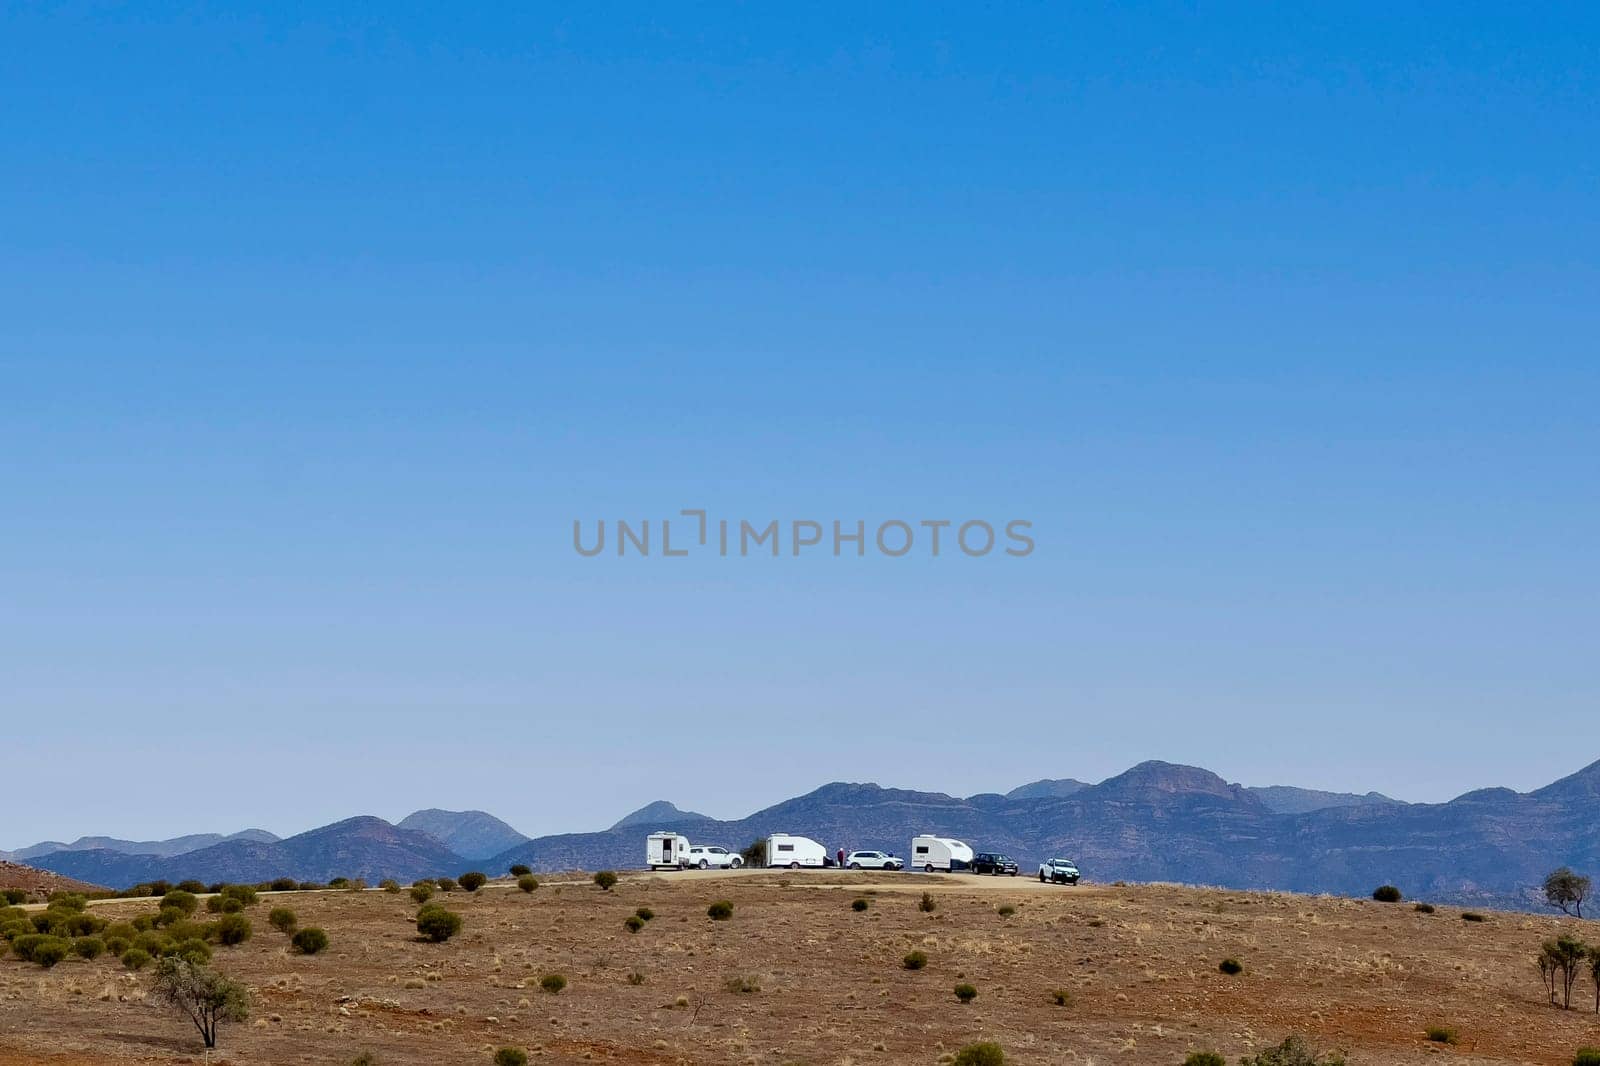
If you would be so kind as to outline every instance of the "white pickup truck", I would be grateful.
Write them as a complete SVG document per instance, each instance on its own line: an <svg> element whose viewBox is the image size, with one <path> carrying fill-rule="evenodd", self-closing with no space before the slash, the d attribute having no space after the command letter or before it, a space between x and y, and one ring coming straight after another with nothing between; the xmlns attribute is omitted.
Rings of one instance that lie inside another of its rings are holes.
<svg viewBox="0 0 1600 1066"><path fill-rule="evenodd" d="M685 868L711 869L716 868L737 869L743 866L743 859L739 854L730 852L724 847L712 845L692 845L687 851L680 854L679 859L680 865Z"/></svg>
<svg viewBox="0 0 1600 1066"><path fill-rule="evenodd" d="M1080 873L1073 860L1062 858L1053 858L1039 866L1039 881L1044 882L1060 883L1071 885L1077 884L1080 879Z"/></svg>

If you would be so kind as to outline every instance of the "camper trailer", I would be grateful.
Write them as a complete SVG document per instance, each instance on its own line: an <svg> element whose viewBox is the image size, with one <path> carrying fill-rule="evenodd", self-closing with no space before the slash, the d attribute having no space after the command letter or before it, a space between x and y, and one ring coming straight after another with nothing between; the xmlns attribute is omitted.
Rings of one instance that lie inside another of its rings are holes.
<svg viewBox="0 0 1600 1066"><path fill-rule="evenodd" d="M960 871L970 868L974 855L972 848L960 840L929 835L920 835L911 840L911 857L908 864L909 869L919 869L931 873L937 871Z"/></svg>
<svg viewBox="0 0 1600 1066"><path fill-rule="evenodd" d="M649 834L647 838L647 867L652 870L667 868L679 868L690 850L690 842L687 837L679 833L663 831Z"/></svg>
<svg viewBox="0 0 1600 1066"><path fill-rule="evenodd" d="M774 832L767 838L767 866L792 868L809 867L822 868L828 864L827 849L821 844L809 838Z"/></svg>

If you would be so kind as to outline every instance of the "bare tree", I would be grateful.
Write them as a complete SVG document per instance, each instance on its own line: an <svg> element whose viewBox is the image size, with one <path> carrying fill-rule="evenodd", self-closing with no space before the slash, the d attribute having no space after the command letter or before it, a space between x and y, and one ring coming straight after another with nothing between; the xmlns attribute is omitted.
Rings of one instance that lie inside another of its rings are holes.
<svg viewBox="0 0 1600 1066"><path fill-rule="evenodd" d="M248 993L243 985L203 965L197 965L176 956L161 959L156 971L153 991L159 1000L187 1017L201 1034L206 1048L215 1048L218 1028L221 1023L243 1021L248 1015Z"/></svg>
<svg viewBox="0 0 1600 1066"><path fill-rule="evenodd" d="M1589 895L1592 885L1591 879L1576 873L1568 867L1563 866L1547 875L1543 886L1547 903L1565 913L1582 918L1582 903Z"/></svg>
<svg viewBox="0 0 1600 1066"><path fill-rule="evenodd" d="M1582 941L1570 936L1561 936L1542 945L1539 964L1553 1006L1556 1001L1557 990L1561 993L1561 1004L1565 1010L1571 1008L1571 993L1585 962L1590 959L1590 949Z"/></svg>

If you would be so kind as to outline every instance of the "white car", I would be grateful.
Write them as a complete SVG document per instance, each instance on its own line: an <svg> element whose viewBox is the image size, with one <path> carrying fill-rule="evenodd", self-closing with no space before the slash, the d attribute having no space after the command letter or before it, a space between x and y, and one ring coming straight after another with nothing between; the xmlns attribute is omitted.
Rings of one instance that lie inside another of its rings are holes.
<svg viewBox="0 0 1600 1066"><path fill-rule="evenodd" d="M1055 858L1039 865L1039 881L1048 882L1076 885L1080 879L1080 872L1072 860L1064 858Z"/></svg>
<svg viewBox="0 0 1600 1066"><path fill-rule="evenodd" d="M714 868L727 869L736 869L742 867L743 859L739 854L730 852L724 847L712 845L692 845L687 851L681 854L679 861L681 866L687 868L710 869Z"/></svg>
<svg viewBox="0 0 1600 1066"><path fill-rule="evenodd" d="M845 863L846 867L852 869L873 869L896 870L903 869L904 864L902 860L888 853L867 850L851 852L846 858Z"/></svg>

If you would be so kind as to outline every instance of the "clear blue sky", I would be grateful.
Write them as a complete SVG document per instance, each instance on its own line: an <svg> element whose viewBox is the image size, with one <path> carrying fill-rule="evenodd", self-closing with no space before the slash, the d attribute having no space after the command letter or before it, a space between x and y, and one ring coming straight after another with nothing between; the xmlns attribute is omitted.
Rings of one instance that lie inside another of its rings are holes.
<svg viewBox="0 0 1600 1066"><path fill-rule="evenodd" d="M437 5L169 7L8 5L0 22L0 688L6 746L1 847L89 832L144 836L259 825L285 833L361 811L396 818L419 806L485 807L530 833L596 827L655 797L731 817L835 778L972 794L1051 775L1098 779L1148 757L1208 765L1229 778L1442 798L1485 784L1535 787L1598 757L1600 281L1600 18L1592 5L1250 7L856 6L801 12L758 6L447 9ZM1028 558L580 559L570 547L572 519L659 518L696 505L733 518L1030 518L1038 547Z"/></svg>

